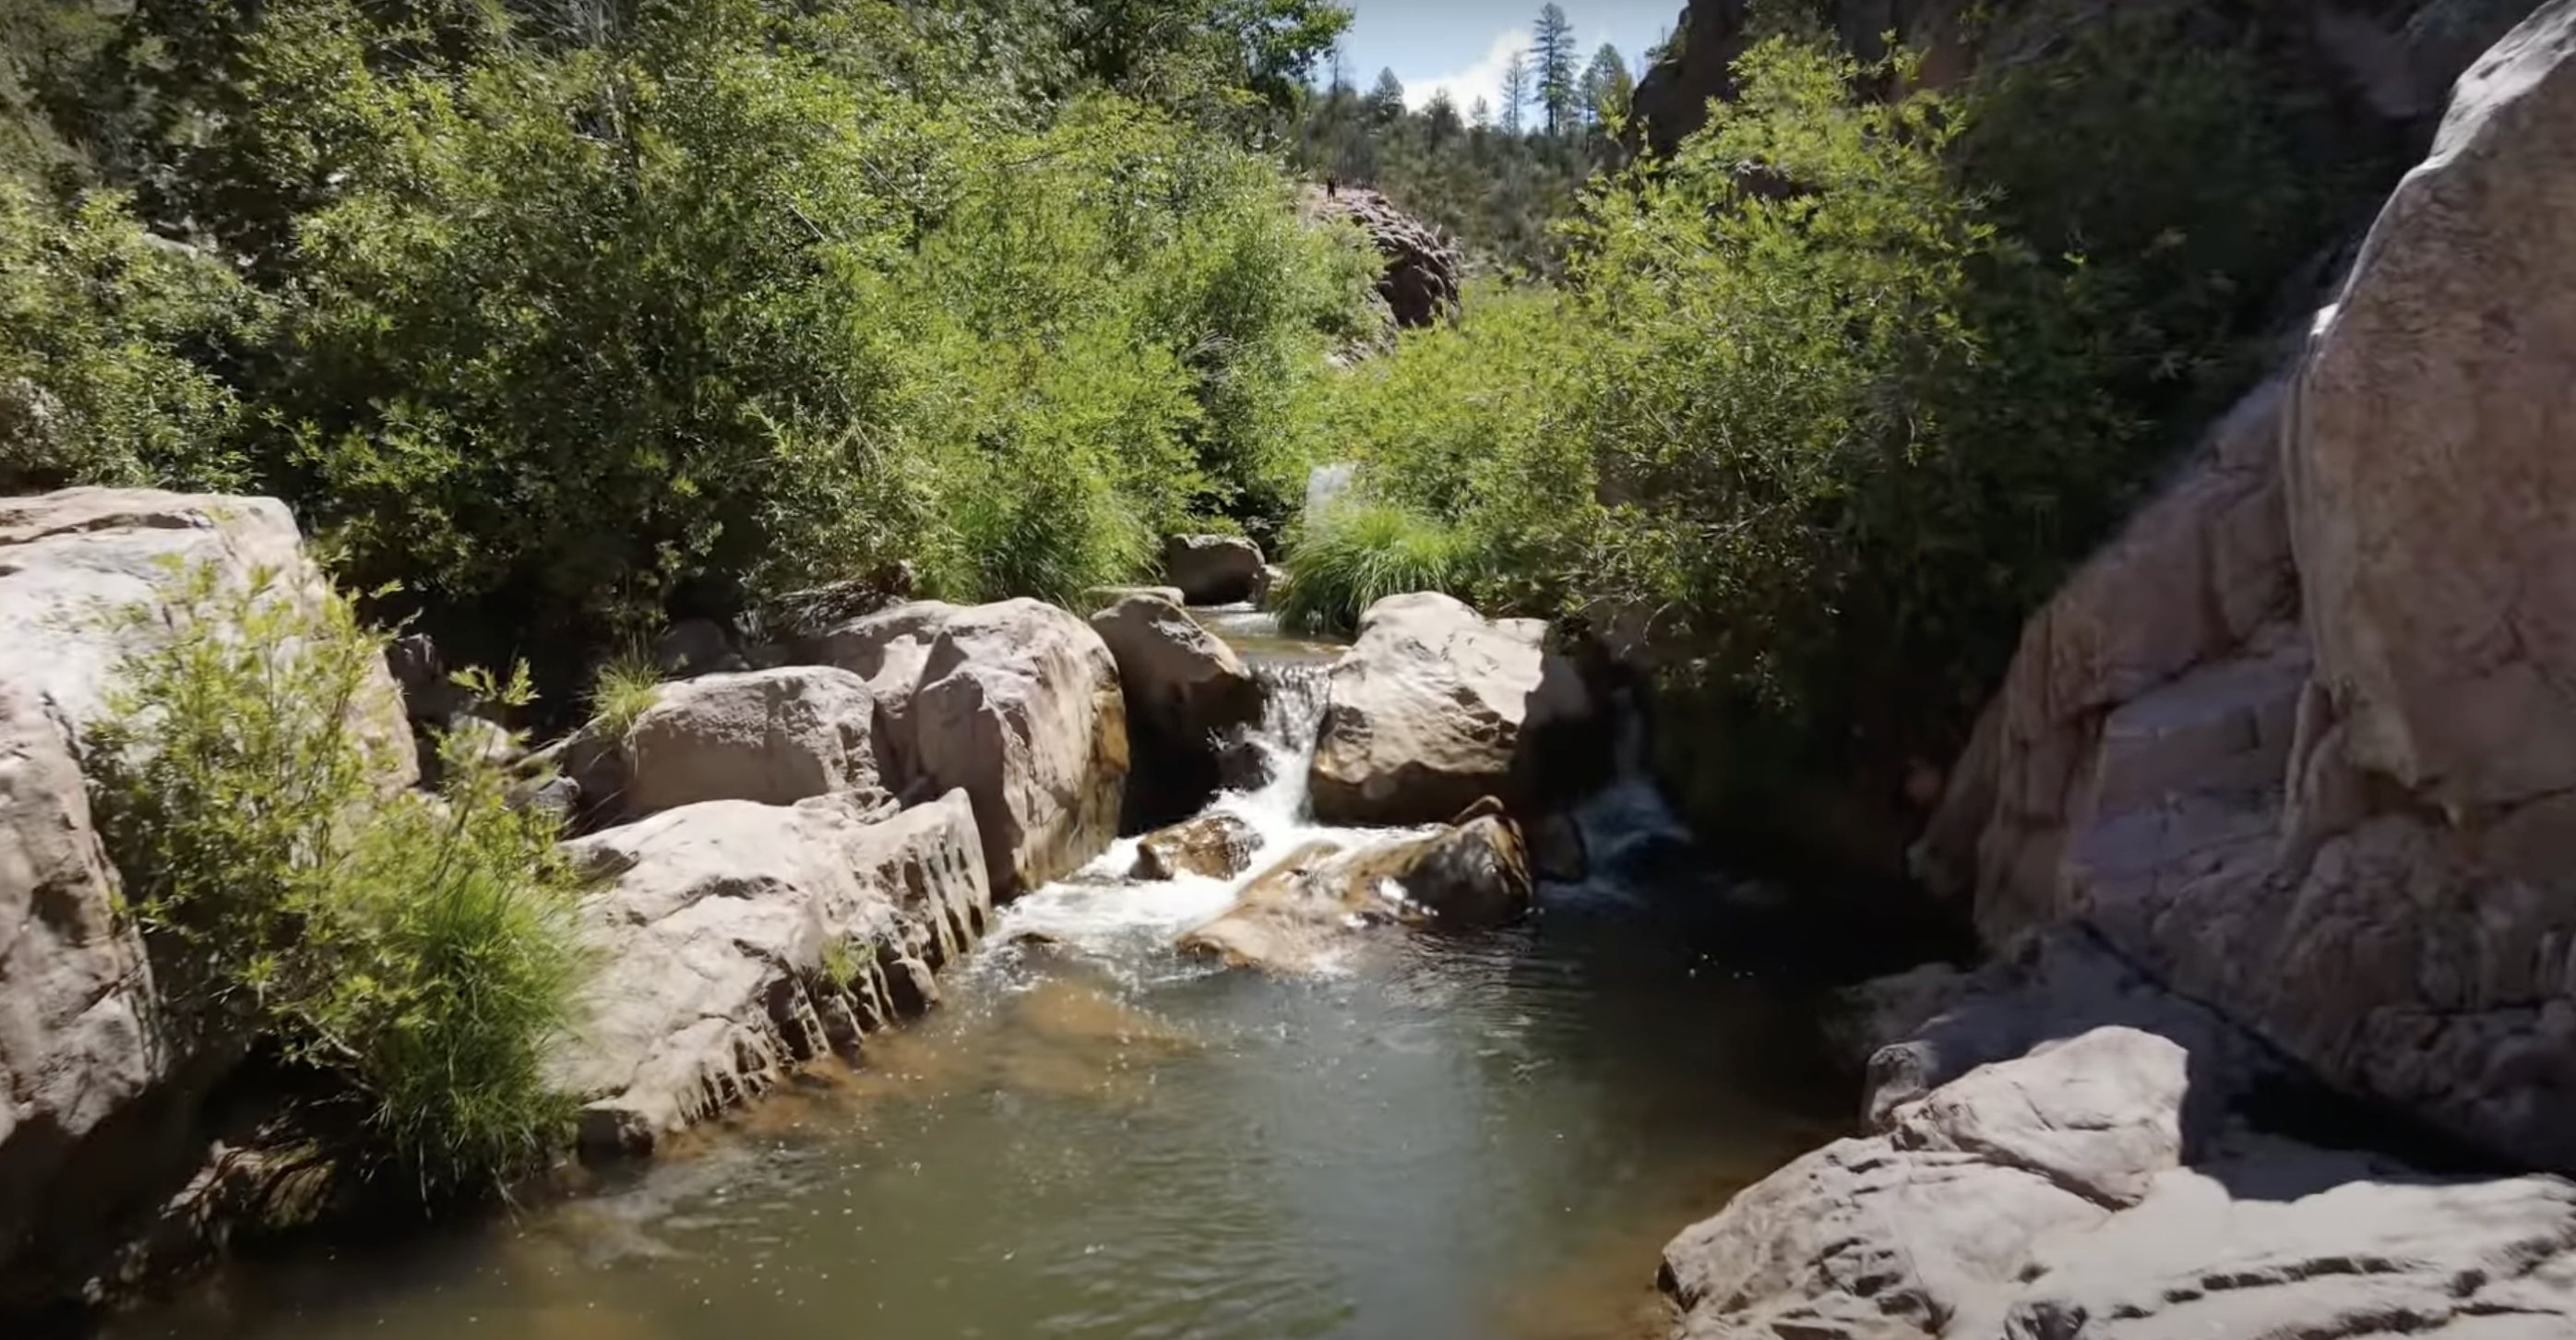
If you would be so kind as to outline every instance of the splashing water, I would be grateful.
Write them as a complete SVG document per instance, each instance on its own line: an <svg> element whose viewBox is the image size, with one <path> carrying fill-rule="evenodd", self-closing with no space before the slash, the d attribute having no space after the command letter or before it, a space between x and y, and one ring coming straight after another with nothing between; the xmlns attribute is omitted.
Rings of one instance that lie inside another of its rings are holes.
<svg viewBox="0 0 2576 1340"><path fill-rule="evenodd" d="M1249 789L1222 791L1202 813L1233 816L1249 827L1256 845L1244 875L1223 879L1184 874L1166 881L1132 883L1126 878L1137 856L1138 838L1124 838L1075 874L1023 896L1001 913L1002 936L1038 936L1106 957L1135 958L1139 951L1157 951L1173 936L1228 909L1243 886L1289 852L1312 840L1331 840L1347 847L1385 838L1393 831L1335 827L1315 824L1309 808L1308 777L1323 719L1328 665L1310 660L1263 660L1251 667L1263 690L1263 717L1241 742L1259 757L1265 780Z"/></svg>

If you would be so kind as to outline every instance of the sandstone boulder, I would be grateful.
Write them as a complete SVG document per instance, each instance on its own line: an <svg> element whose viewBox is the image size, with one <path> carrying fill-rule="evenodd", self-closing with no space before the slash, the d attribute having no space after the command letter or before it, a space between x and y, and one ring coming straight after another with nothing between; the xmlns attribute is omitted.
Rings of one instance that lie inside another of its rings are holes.
<svg viewBox="0 0 2576 1340"><path fill-rule="evenodd" d="M0 500L0 1307L47 1299L113 1245L118 1216L171 1191L198 1149L189 1140L199 1095L238 1054L238 1038L183 1049L156 1029L152 976L139 939L115 911L116 873L92 823L80 752L83 730L103 712L115 665L167 620L105 622L102 617L132 606L158 607L177 565L209 565L225 585L239 588L260 571L275 573L275 598L306 603L326 590L286 509L276 500L75 488L38 497ZM388 672L372 679L352 709L357 727L387 745L409 741L400 694ZM380 787L393 792L416 780L411 749L387 749Z"/></svg>
<svg viewBox="0 0 2576 1340"><path fill-rule="evenodd" d="M576 1026L552 1058L554 1080L583 1101L582 1144L590 1153L648 1152L659 1139L773 1084L794 1064L829 1051L853 1052L865 1034L925 1008L937 998L931 972L975 943L990 922L990 890L971 800L960 790L900 813L839 794L785 807L726 799L689 805L567 844L585 869L609 882L582 905L585 936L599 964L578 1005Z"/></svg>
<svg viewBox="0 0 2576 1340"><path fill-rule="evenodd" d="M711 675L662 685L653 706L638 716L619 743L625 789L618 805L627 817L640 817L704 801L737 799L776 806L843 791L869 801L884 798L873 726L877 703L866 682L852 672L829 666L792 666L765 671Z"/></svg>
<svg viewBox="0 0 2576 1340"><path fill-rule="evenodd" d="M1166 881L1183 874L1216 879L1230 878L1247 870L1260 840L1257 833L1240 816L1219 812L1153 833L1140 840L1130 878L1148 881Z"/></svg>
<svg viewBox="0 0 2576 1340"><path fill-rule="evenodd" d="M1838 1142L1766 1178L1666 1248L1662 1285L1682 1309L1685 1340L1770 1340L1789 1335L1859 1340L2168 1340L2247 1340L2376 1334L2536 1337L2568 1333L2576 1298L2576 1188L2556 1178L2436 1179L2377 1156L2319 1150L2232 1127L2185 1165L2186 1048L2156 1034L2115 1026L2075 1032L2043 1020L2036 1026L2059 1039L1974 1070L1897 1109L1885 1134Z"/></svg>
<svg viewBox="0 0 2576 1340"><path fill-rule="evenodd" d="M1261 719L1262 688L1231 649L1204 629L1177 605L1152 597L1130 596L1092 616L1090 621L1117 663L1130 728L1133 769L1129 787L1127 820L1138 827L1198 811L1220 784L1220 753L1226 742Z"/></svg>
<svg viewBox="0 0 2576 1340"><path fill-rule="evenodd" d="M1424 592L1382 599L1363 614L1355 644L1330 671L1325 713L1309 779L1314 814L1329 823L1401 825L1442 822L1486 795L1520 799L1539 789L1533 776L1552 732L1572 731L1593 714L1589 695L1570 661L1543 650L1544 625L1535 620L1487 620L1450 596Z"/></svg>
<svg viewBox="0 0 2576 1340"><path fill-rule="evenodd" d="M1249 600L1266 562L1258 544L1239 536L1211 535L1172 536L1165 541L1164 564L1168 582L1183 593L1184 603L1192 605L1221 605Z"/></svg>
<svg viewBox="0 0 2576 1340"><path fill-rule="evenodd" d="M877 701L876 740L882 785L908 799L962 787L972 800L996 897L1005 899L1074 871L1106 849L1117 833L1130 757L1125 707L1115 662L1097 634L1079 618L1040 602L1023 599L970 608L929 601L904 605L839 626L819 640L821 658L863 678Z"/></svg>

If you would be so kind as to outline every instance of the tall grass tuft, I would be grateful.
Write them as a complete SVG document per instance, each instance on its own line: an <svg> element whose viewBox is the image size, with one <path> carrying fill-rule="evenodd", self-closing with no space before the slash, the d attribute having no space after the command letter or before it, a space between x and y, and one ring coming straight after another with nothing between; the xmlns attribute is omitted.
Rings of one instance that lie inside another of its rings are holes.
<svg viewBox="0 0 2576 1340"><path fill-rule="evenodd" d="M622 739L640 717L658 702L662 678L650 656L639 648L631 648L601 665L595 673L587 701L596 724L608 739Z"/></svg>
<svg viewBox="0 0 2576 1340"><path fill-rule="evenodd" d="M1282 627L1308 633L1352 631L1368 606L1387 596L1428 590L1463 596L1471 594L1484 565L1484 548L1476 535L1398 506L1367 502L1335 513L1330 521L1307 532L1288 559L1285 578L1274 593L1274 609Z"/></svg>
<svg viewBox="0 0 2576 1340"><path fill-rule="evenodd" d="M543 1056L566 1022L583 966L573 919L576 875L558 851L551 819L507 805L508 778L476 749L449 747L439 796L391 787L409 740L397 711L374 712L384 638L362 627L344 596L297 599L272 574L230 586L202 567L172 583L166 632L134 639L90 742L97 816L147 943L169 1030L202 1043L267 1037L290 1062L328 1073L364 1102L370 1136L362 1162L415 1175L425 1197L500 1186L547 1155L568 1132L572 1104L545 1082ZM462 682L513 706L530 697L523 670L503 684L478 674ZM151 623L158 607L123 616Z"/></svg>

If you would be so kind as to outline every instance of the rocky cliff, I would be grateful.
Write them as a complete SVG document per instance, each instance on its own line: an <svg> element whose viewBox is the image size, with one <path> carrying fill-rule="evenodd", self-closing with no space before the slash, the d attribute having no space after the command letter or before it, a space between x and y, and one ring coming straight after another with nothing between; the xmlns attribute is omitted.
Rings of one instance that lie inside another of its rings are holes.
<svg viewBox="0 0 2576 1340"><path fill-rule="evenodd" d="M2169 490L2034 618L1920 851L1925 872L1972 900L1979 928L1994 943L2046 925L2080 924L2174 988L2208 1002L2349 1092L2396 1104L2495 1154L2530 1165L2576 1169L2576 643L2576 469L2564 447L2576 400L2566 376L2576 331L2576 3L2545 5L2461 78L2431 154L2395 190L2332 306L2319 315L2297 363L2246 400Z"/></svg>

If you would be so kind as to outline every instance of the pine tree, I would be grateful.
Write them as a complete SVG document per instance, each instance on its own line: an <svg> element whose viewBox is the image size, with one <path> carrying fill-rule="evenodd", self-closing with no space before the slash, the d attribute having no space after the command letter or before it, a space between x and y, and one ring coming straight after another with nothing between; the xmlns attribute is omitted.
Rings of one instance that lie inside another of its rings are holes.
<svg viewBox="0 0 2576 1340"><path fill-rule="evenodd" d="M1525 52L1515 51L1508 60L1503 72L1501 93L1503 101L1500 118L1501 127L1506 133L1518 136L1523 130L1522 110L1530 100L1531 75Z"/></svg>
<svg viewBox="0 0 2576 1340"><path fill-rule="evenodd" d="M1582 83L1583 116L1588 125L1604 126L1626 119L1633 96L1634 80L1621 54L1615 45L1605 43L1596 53L1586 69Z"/></svg>
<svg viewBox="0 0 2576 1340"><path fill-rule="evenodd" d="M1453 98L1446 88L1436 89L1427 102L1422 114L1429 142L1434 149L1440 148L1462 131L1463 124Z"/></svg>
<svg viewBox="0 0 2576 1340"><path fill-rule="evenodd" d="M1490 101L1480 95L1471 104L1468 115L1470 123L1476 130L1487 130L1493 126L1493 113Z"/></svg>
<svg viewBox="0 0 2576 1340"><path fill-rule="evenodd" d="M1390 125L1402 118L1405 111L1405 92L1398 77L1391 68L1382 70L1367 100L1367 110L1370 121L1377 126Z"/></svg>
<svg viewBox="0 0 2576 1340"><path fill-rule="evenodd" d="M1574 42L1571 25L1563 9L1552 0L1541 9L1535 27L1536 91L1545 116L1545 130L1552 136L1563 134L1578 113Z"/></svg>

